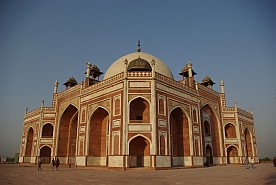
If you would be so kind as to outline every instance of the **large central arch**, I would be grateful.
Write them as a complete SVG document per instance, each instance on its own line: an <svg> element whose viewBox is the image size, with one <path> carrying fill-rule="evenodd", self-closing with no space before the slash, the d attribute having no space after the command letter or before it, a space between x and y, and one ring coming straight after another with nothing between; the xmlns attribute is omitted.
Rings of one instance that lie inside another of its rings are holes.
<svg viewBox="0 0 276 185"><path fill-rule="evenodd" d="M90 119L90 124L89 143L89 147L87 163L88 166L107 166L107 156L108 152L107 141L108 130L109 120L109 113L104 109L100 107L93 112L93 113Z"/></svg>
<svg viewBox="0 0 276 185"><path fill-rule="evenodd" d="M183 166L184 164L184 156L189 156L190 154L189 130L188 119L184 112L183 111L180 107L177 107L171 112L170 117L170 125L171 145L171 154L172 158L171 162L172 162L171 166Z"/></svg>
<svg viewBox="0 0 276 185"><path fill-rule="evenodd" d="M69 105L61 117L60 122L59 131L58 144L57 157L59 157L61 163L67 163L68 159L71 158L73 163L75 161L76 143L77 130L78 120L78 110L75 106L71 105Z"/></svg>
<svg viewBox="0 0 276 185"><path fill-rule="evenodd" d="M27 133L27 140L25 152L25 157L31 157L33 142L33 137L34 133L33 128L30 127Z"/></svg>
<svg viewBox="0 0 276 185"><path fill-rule="evenodd" d="M249 131L247 127L244 132L245 142L245 147L246 157L251 157L253 156L252 149L251 136Z"/></svg>
<svg viewBox="0 0 276 185"><path fill-rule="evenodd" d="M220 136L220 131L219 122L217 117L212 108L207 104L208 105L204 105L201 109L201 118L202 128L204 128L203 134L202 135L202 139L203 143L208 144L206 141L207 137L210 139L211 139L212 153L212 157L219 157L222 155L220 149L221 149ZM208 120L205 120L207 119L203 117L207 115L208 115ZM206 156L206 150L204 153L204 156ZM207 126L209 123L209 128L207 128Z"/></svg>
<svg viewBox="0 0 276 185"><path fill-rule="evenodd" d="M145 138L141 136L137 136L130 141L129 146L129 153L130 157L129 166L132 167L143 167L150 166L150 162L149 158L150 152L150 146L149 141Z"/></svg>

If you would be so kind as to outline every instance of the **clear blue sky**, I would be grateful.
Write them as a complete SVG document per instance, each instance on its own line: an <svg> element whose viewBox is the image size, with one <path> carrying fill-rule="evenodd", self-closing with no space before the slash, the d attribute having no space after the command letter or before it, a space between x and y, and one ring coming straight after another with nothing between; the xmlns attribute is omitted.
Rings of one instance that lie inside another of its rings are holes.
<svg viewBox="0 0 276 185"><path fill-rule="evenodd" d="M60 83L59 91L65 90L62 84L73 75L79 82L85 79L85 65L88 60L97 65L104 73L117 58L137 50L137 39L141 39L142 51L149 53L163 60L170 68L176 80L180 79L179 73L189 59L192 63L194 69L198 74L195 79L200 82L205 75L210 75L216 83L214 88L219 91L219 81L224 80L228 106L232 106L235 99L239 107L246 110L254 108L255 125L260 156L276 156L276 77L275 73L276 63L276 2L271 0L227 0L207 1L190 0L168 1L124 0L119 1L107 0L102 1L82 0L1 0L0 5L0 75L1 79L0 120L0 156L13 156L19 149L23 124L24 111L27 106L31 110L38 108L42 100L45 99L45 106L51 105L54 82L57 79Z"/></svg>

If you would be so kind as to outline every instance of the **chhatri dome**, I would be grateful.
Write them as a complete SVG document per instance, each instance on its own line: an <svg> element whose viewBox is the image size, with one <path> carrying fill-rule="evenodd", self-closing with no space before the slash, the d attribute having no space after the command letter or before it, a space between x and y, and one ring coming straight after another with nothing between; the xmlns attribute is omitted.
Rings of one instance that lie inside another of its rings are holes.
<svg viewBox="0 0 276 185"><path fill-rule="evenodd" d="M140 43L139 41L137 52L131 53L124 56L118 59L109 67L104 76L104 80L109 78L120 73L124 72L125 64L126 59L128 62L128 70L130 71L136 68L139 71L143 70L143 66L144 67L144 71L148 71L151 70L151 61L155 60L155 71L163 75L172 79L174 79L174 78L170 70L166 64L162 61L156 57L150 54L142 52L140 52Z"/></svg>

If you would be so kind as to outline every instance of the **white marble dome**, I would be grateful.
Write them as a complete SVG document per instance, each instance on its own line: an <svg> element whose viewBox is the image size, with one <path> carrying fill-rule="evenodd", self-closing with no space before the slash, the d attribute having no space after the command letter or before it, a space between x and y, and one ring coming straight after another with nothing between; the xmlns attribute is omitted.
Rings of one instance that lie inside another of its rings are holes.
<svg viewBox="0 0 276 185"><path fill-rule="evenodd" d="M117 60L109 67L104 76L104 79L107 79L124 71L125 66L124 61L127 60L128 62L128 64L132 61L138 58L139 58L146 60L150 65L152 60L156 61L155 62L155 71L163 75L172 79L174 79L174 78L170 70L166 64L156 57L147 53L141 52L135 52L126 55L122 57Z"/></svg>

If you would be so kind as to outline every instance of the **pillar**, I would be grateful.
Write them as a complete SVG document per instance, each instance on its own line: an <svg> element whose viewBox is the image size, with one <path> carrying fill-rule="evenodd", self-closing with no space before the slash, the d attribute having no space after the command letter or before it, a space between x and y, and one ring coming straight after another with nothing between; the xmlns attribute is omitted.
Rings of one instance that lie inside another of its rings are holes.
<svg viewBox="0 0 276 185"><path fill-rule="evenodd" d="M221 91L221 93L225 94L223 93L225 93L224 86L224 82L222 81L220 81Z"/></svg>

